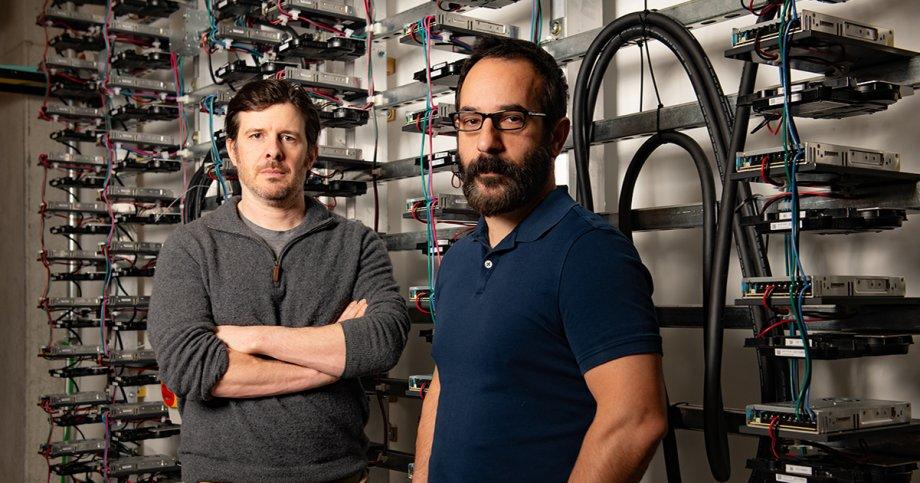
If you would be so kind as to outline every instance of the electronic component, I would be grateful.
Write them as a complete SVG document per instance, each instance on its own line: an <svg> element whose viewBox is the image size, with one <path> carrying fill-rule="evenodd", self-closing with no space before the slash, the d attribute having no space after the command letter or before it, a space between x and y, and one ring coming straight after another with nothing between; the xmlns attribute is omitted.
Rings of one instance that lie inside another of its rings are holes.
<svg viewBox="0 0 920 483"><path fill-rule="evenodd" d="M909 60L915 53L894 47L894 31L888 29L802 9L798 14L799 19L786 24L790 25L785 50L790 68L812 72L836 75L876 65ZM733 46L724 54L729 58L778 66L780 59L778 45L782 21L778 19L734 30L731 38Z"/></svg>
<svg viewBox="0 0 920 483"><path fill-rule="evenodd" d="M59 394L41 395L38 405L52 409L67 408L78 406L97 406L110 403L111 395L104 391L87 391L85 392L79 392L72 394Z"/></svg>
<svg viewBox="0 0 920 483"><path fill-rule="evenodd" d="M794 483L870 483L874 482L909 483L911 479L911 472L917 469L917 464L905 459L901 461L893 460L871 461L871 457L861 455L853 457L855 461L835 455L815 454L804 456L773 458L752 458L747 461L747 467L752 469L752 481L770 481Z"/></svg>
<svg viewBox="0 0 920 483"><path fill-rule="evenodd" d="M113 169L117 171L127 171L153 173L159 173L176 172L180 170L182 165L181 161L177 160L161 158L139 158L130 156L115 163Z"/></svg>
<svg viewBox="0 0 920 483"><path fill-rule="evenodd" d="M773 426L781 430L817 434L821 434L906 423L910 422L911 406L909 402L874 400L851 398L822 398L811 401L813 417L798 412L793 402L783 402L767 404L751 404L746 407L747 426L757 428L769 428L774 417L778 418Z"/></svg>
<svg viewBox="0 0 920 483"><path fill-rule="evenodd" d="M166 135L153 134L113 130L108 132L109 140L114 143L128 144L138 146L144 148L162 148L171 151L175 151L179 148L178 143L174 137Z"/></svg>
<svg viewBox="0 0 920 483"><path fill-rule="evenodd" d="M310 69L304 69L293 67L285 67L281 73L281 77L287 80L309 88L316 88L326 90L341 95L347 100L355 99L367 96L367 92L361 89L361 83L359 78L345 75L322 72Z"/></svg>
<svg viewBox="0 0 920 483"><path fill-rule="evenodd" d="M444 255L449 248L454 244L455 240L449 239L437 239L434 244L435 252L440 255ZM432 254L432 251L430 250L428 242L421 242L416 245L416 249L420 250L423 254L428 255Z"/></svg>
<svg viewBox="0 0 920 483"><path fill-rule="evenodd" d="M47 299L46 305L49 310L63 310L87 308L94 309L98 309L101 305L102 301L102 297L51 297ZM109 296L107 303L107 307L111 309L126 308L146 308L149 304L149 296Z"/></svg>
<svg viewBox="0 0 920 483"><path fill-rule="evenodd" d="M39 165L57 169L68 169L89 170L98 172L106 169L106 161L104 157L100 156L93 156L64 153L39 154Z"/></svg>
<svg viewBox="0 0 920 483"><path fill-rule="evenodd" d="M170 190L166 189L152 188L144 188L122 187L110 186L106 195L109 200L145 203L173 202L176 198L174 193Z"/></svg>
<svg viewBox="0 0 920 483"><path fill-rule="evenodd" d="M799 211L799 230L822 234L843 234L857 232L875 232L899 228L907 218L906 210L878 208L834 208L830 209L804 209ZM790 211L766 212L759 216L742 217L742 224L748 226L754 226L759 233L781 233L790 231L792 227L792 216Z"/></svg>
<svg viewBox="0 0 920 483"><path fill-rule="evenodd" d="M48 468L52 473L62 477L83 474L90 474L96 472L98 467L93 463L85 463L77 461L71 461L66 463L61 463L49 465Z"/></svg>
<svg viewBox="0 0 920 483"><path fill-rule="evenodd" d="M38 258L39 262L43 259L52 262L80 262L105 263L106 257L94 251L82 250L45 250L43 255L40 251Z"/></svg>
<svg viewBox="0 0 920 483"><path fill-rule="evenodd" d="M45 203L44 211L47 213L74 214L91 215L108 215L108 211L105 203L91 202L71 203L65 202L49 201Z"/></svg>
<svg viewBox="0 0 920 483"><path fill-rule="evenodd" d="M51 179L48 184L53 187L60 188L73 188L96 189L102 188L104 186L106 177L102 176L84 176L80 177L63 177Z"/></svg>
<svg viewBox="0 0 920 483"><path fill-rule="evenodd" d="M96 142L98 131L90 129L85 131L79 131L72 129L64 129L50 133L50 138L55 141L62 142Z"/></svg>
<svg viewBox="0 0 920 483"><path fill-rule="evenodd" d="M427 303L432 289L428 286L413 286L409 288L409 299L414 301L417 300L423 301Z"/></svg>
<svg viewBox="0 0 920 483"><path fill-rule="evenodd" d="M117 376L113 378L113 384L120 387L136 387L150 385L160 384L158 375L154 373L155 374L143 374L128 376Z"/></svg>
<svg viewBox="0 0 920 483"><path fill-rule="evenodd" d="M48 68L52 73L56 70L83 71L94 73L98 72L99 67L97 61L81 59L73 57L65 57L57 55L50 55L43 63L44 67Z"/></svg>
<svg viewBox="0 0 920 483"><path fill-rule="evenodd" d="M440 103L432 107L430 111L426 109L411 112L406 114L406 119L402 131L407 132L420 133L427 132L430 126L437 135L456 135L456 129L450 116L455 110L455 105L448 103Z"/></svg>
<svg viewBox="0 0 920 483"><path fill-rule="evenodd" d="M74 122L89 122L96 123L101 121L105 116L104 110L99 108L74 106L55 104L50 104L42 108L42 113L55 121L64 120Z"/></svg>
<svg viewBox="0 0 920 483"><path fill-rule="evenodd" d="M420 394L424 389L427 393L427 389L430 385L433 379L433 375L410 375L408 378L408 392L411 393Z"/></svg>
<svg viewBox="0 0 920 483"><path fill-rule="evenodd" d="M253 80L261 75L262 71L261 67L256 65L248 65L245 60L241 59L219 67L215 72L215 76L225 82L233 82ZM215 105L217 104L217 100L215 100Z"/></svg>
<svg viewBox="0 0 920 483"><path fill-rule="evenodd" d="M109 405L107 409L109 419L119 421L124 421L146 419L168 418L168 411L165 405L161 402L156 402L147 402L135 403L117 404Z"/></svg>
<svg viewBox="0 0 920 483"><path fill-rule="evenodd" d="M112 3L112 9L115 16L132 15L136 15L142 17L150 17L167 18L179 9L179 4L172 0L114 0Z"/></svg>
<svg viewBox="0 0 920 483"><path fill-rule="evenodd" d="M911 335L866 335L839 333L813 333L808 336L809 358L825 360L839 359L868 356L877 356L907 354L910 346L913 342ZM745 339L745 347L751 347L778 357L799 358L805 358L804 342L799 336L776 335L754 338Z"/></svg>
<svg viewBox="0 0 920 483"><path fill-rule="evenodd" d="M474 215L478 218L478 213L469 206L469 202L464 195L442 193L434 195L434 203L442 213L446 213L469 214ZM411 198L406 200L406 212L410 214L420 209L427 200L424 198Z"/></svg>
<svg viewBox="0 0 920 483"><path fill-rule="evenodd" d="M844 77L815 81L802 81L792 84L789 89L789 110L793 116L821 119L835 119L873 113L886 110L888 106L904 97L913 94L913 87L878 81L870 81L859 83L853 78ZM755 113L776 118L781 117L784 107L785 88L775 87L739 97L738 104L743 105L750 105Z"/></svg>
<svg viewBox="0 0 920 483"><path fill-rule="evenodd" d="M314 196L343 197L349 198L364 195L367 191L367 183L358 181L340 180L328 180L318 176L312 176L306 180L304 187L305 193Z"/></svg>
<svg viewBox="0 0 920 483"><path fill-rule="evenodd" d="M904 277L866 276L831 276L809 275L793 284L788 277L746 277L742 279L742 297L746 299L754 299L761 300L767 295L773 299L788 299L792 290L796 296L806 280L808 286L804 294L804 299L807 303L810 299L828 297L903 297L906 293Z"/></svg>
<svg viewBox="0 0 920 483"><path fill-rule="evenodd" d="M111 366L156 366L156 360L154 351L149 349L139 349L135 350L128 350L112 351L110 355L106 360Z"/></svg>
<svg viewBox="0 0 920 483"><path fill-rule="evenodd" d="M804 9L798 12L798 20L793 20L789 32L814 31L828 33L834 35L889 46L894 46L894 31L892 30L866 24L862 22L855 22L841 18ZM780 33L780 28L784 23L781 18L766 22L762 22L751 26L733 29L731 42L733 47L761 42L778 37Z"/></svg>
<svg viewBox="0 0 920 483"><path fill-rule="evenodd" d="M459 166L459 158L456 150L449 150L447 151L442 151L434 153L430 156L430 163L429 162L429 156L419 157L415 157L415 164L425 163L426 167L430 164L431 169L435 169L447 166Z"/></svg>
<svg viewBox="0 0 920 483"><path fill-rule="evenodd" d="M105 451L107 446L105 440L101 439L86 439L88 440L66 441L54 442L40 445L40 453L46 457L53 458L86 454L101 453Z"/></svg>
<svg viewBox="0 0 920 483"><path fill-rule="evenodd" d="M79 30L84 31L96 26L102 26L105 21L104 16L72 9L66 9L50 7L45 10L44 14L40 15L37 20L37 25L42 26L48 25L49 26L63 28L70 30Z"/></svg>
<svg viewBox="0 0 920 483"><path fill-rule="evenodd" d="M104 40L101 35L77 35L66 32L52 38L49 42L49 47L53 48L58 54L71 50L77 52L97 52L105 48Z"/></svg>
<svg viewBox="0 0 920 483"><path fill-rule="evenodd" d="M279 58L284 59L329 60L347 61L359 58L365 54L366 48L365 44L362 40L320 33L304 33L296 37L290 38L281 43L275 50Z"/></svg>
<svg viewBox="0 0 920 483"><path fill-rule="evenodd" d="M62 378L72 378L107 375L112 372L111 368L103 366L91 366L89 367L72 367L49 370L49 374L53 377ZM97 415L94 419L98 419Z"/></svg>
<svg viewBox="0 0 920 483"><path fill-rule="evenodd" d="M316 21L344 26L353 30L360 29L366 25L365 20L356 14L352 0L282 0L274 2L269 2L265 12L266 17L286 22L294 21L302 23L306 27L316 27L309 21ZM278 6L282 9L279 13Z"/></svg>
<svg viewBox="0 0 920 483"><path fill-rule="evenodd" d="M110 33L121 34L132 40L140 38L149 40L153 46L164 49L168 48L170 34L170 30L167 28L123 20L113 20L110 24L108 29ZM116 36L116 41L121 41L120 37Z"/></svg>
<svg viewBox="0 0 920 483"><path fill-rule="evenodd" d="M138 331L147 330L147 324L146 320L116 320L111 323L111 325L115 331ZM145 271L149 272L149 275L145 274L145 276L153 276L153 269L148 269Z"/></svg>
<svg viewBox="0 0 920 483"><path fill-rule="evenodd" d="M328 128L351 128L367 124L369 117L369 112L363 109L350 107L337 107L330 110L323 110L319 111L319 116L322 126Z"/></svg>
<svg viewBox="0 0 920 483"><path fill-rule="evenodd" d="M452 62L442 62L431 67L430 74L431 83L435 85L444 85L452 88L456 88L463 65L466 63L466 58ZM413 78L418 81L424 83L428 81L428 74L425 68L413 74Z"/></svg>
<svg viewBox="0 0 920 483"><path fill-rule="evenodd" d="M431 31L431 46L438 49L467 54L471 52L483 37L518 38L518 28L512 25L497 23L453 13L441 13L436 15L430 27ZM413 23L404 27L402 35L399 39L400 43L412 45L421 45L421 38L417 31L419 23Z"/></svg>
<svg viewBox="0 0 920 483"><path fill-rule="evenodd" d="M121 214L116 216L116 221L120 223L152 225L159 225L176 224L182 222L181 215L174 206L173 208L160 208L147 210L142 214Z"/></svg>
<svg viewBox="0 0 920 483"><path fill-rule="evenodd" d="M128 105L124 105L115 108L110 111L110 116L115 119L124 122L135 121L139 122L160 121L169 121L176 120L179 115L179 111L176 106L160 105L136 106Z"/></svg>
<svg viewBox="0 0 920 483"><path fill-rule="evenodd" d="M117 96L119 93L119 89L127 89L133 91L148 91L174 94L176 91L175 81L165 81L147 78L127 76L125 75L111 74L106 85L113 90Z"/></svg>
<svg viewBox="0 0 920 483"><path fill-rule="evenodd" d="M132 428L116 429L112 431L112 437L115 441L126 442L133 442L154 439L164 438L180 434L180 425L169 423L164 423L152 426Z"/></svg>
<svg viewBox="0 0 920 483"><path fill-rule="evenodd" d="M56 360L72 358L93 358L102 354L103 350L102 346L66 345L51 345L40 348L39 356L48 360Z"/></svg>
<svg viewBox="0 0 920 483"><path fill-rule="evenodd" d="M162 247L162 243L146 242L112 241L109 245L108 252L113 255L157 255ZM104 242L100 242L100 247L104 247Z"/></svg>
<svg viewBox="0 0 920 483"><path fill-rule="evenodd" d="M216 37L219 41L223 39L260 45L265 45L273 47L281 44L284 39L282 32L275 30L252 28L235 25L227 22L223 22L218 25Z"/></svg>
<svg viewBox="0 0 920 483"><path fill-rule="evenodd" d="M819 165L828 165L878 169L896 171L900 169L900 154L868 149L805 141L801 143L802 149L802 155L798 162L798 170ZM736 171L741 172L768 170L772 177L774 170L778 172L784 170L785 160L793 155L781 147L775 147L736 153Z"/></svg>
<svg viewBox="0 0 920 483"><path fill-rule="evenodd" d="M145 70L154 69L171 69L169 52L157 51L153 51L141 53L133 50L125 50L114 55L112 59L112 66L121 70L130 70L141 69Z"/></svg>
<svg viewBox="0 0 920 483"><path fill-rule="evenodd" d="M349 160L361 160L362 156L362 150L353 148L344 148L321 145L318 149L318 158L338 159Z"/></svg>
<svg viewBox="0 0 920 483"><path fill-rule="evenodd" d="M84 104L87 107L98 107L99 103L99 92L94 89L87 89L84 84L68 81L61 81L53 82L49 90L49 96L66 101L72 101Z"/></svg>
<svg viewBox="0 0 920 483"><path fill-rule="evenodd" d="M227 18L231 18L253 14L260 12L262 5L262 0L218 0L213 7L217 13L217 17L222 20Z"/></svg>
<svg viewBox="0 0 920 483"><path fill-rule="evenodd" d="M142 456L121 458L109 460L107 475L113 477L122 477L140 474L155 474L159 475L170 474L178 474L181 469L179 462L175 458L163 455L156 455L152 456ZM98 471L104 471L101 467Z"/></svg>
<svg viewBox="0 0 920 483"><path fill-rule="evenodd" d="M51 234L74 235L74 234L83 235L107 235L111 230L111 226L107 224L90 223L86 223L78 226L68 225L53 226L49 230Z"/></svg>

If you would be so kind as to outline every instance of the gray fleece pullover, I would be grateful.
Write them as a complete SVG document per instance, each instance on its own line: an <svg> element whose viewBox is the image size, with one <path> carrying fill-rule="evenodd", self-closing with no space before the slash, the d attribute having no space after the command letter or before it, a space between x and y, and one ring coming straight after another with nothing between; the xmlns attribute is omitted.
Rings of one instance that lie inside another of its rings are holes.
<svg viewBox="0 0 920 483"><path fill-rule="evenodd" d="M269 246L246 226L237 211L237 197L211 213L178 229L168 238L159 255L148 319L148 329L163 382L182 399L182 431L179 453L184 481L329 481L357 473L365 467L367 439L363 431L369 414L359 377L385 372L395 365L405 344L409 325L407 309L392 275L392 269L384 243L374 232L358 222L345 220L308 198L307 218L277 258ZM214 335L215 325L243 325L322 326L333 322L350 301L364 298L369 303L365 316L343 322L347 357L343 377L338 382L317 389L279 396L245 399L213 398L209 391L228 369L227 347Z"/></svg>

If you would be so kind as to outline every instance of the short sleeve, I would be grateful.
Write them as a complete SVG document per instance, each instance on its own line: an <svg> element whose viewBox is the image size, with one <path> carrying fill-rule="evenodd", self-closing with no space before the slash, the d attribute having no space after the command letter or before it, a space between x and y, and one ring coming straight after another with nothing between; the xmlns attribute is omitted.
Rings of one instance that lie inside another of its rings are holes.
<svg viewBox="0 0 920 483"><path fill-rule="evenodd" d="M650 274L641 261L636 250L627 238L613 228L600 228L583 233L570 247L561 270L559 290L559 308L565 334L583 374L596 366L624 356L649 353L661 353L661 339L651 295L653 288Z"/></svg>

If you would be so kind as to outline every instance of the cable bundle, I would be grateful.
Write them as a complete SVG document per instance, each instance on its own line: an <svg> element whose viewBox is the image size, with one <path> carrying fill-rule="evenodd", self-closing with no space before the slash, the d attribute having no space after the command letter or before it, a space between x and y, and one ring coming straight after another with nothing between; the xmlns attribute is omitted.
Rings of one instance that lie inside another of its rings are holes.
<svg viewBox="0 0 920 483"><path fill-rule="evenodd" d="M684 26L662 14L645 11L624 15L605 27L592 43L587 52L575 84L572 109L574 150L578 200L587 208L593 210L593 197L590 183L588 154L592 133L592 125L597 96L606 70L616 52L629 42L653 39L660 41L674 54L688 75L699 101L706 127L710 135L717 164L724 177L724 189L715 249L710 257L712 265L703 268L709 279L707 322L704 327L704 349L706 356L706 370L704 388L704 423L707 454L713 475L720 482L730 477L730 463L721 392L722 319L727 271L727 263L732 233L735 232L744 273L763 274L769 271L761 240L751 232L742 230L733 210L737 186L730 179L732 165L729 161L744 143L750 110L738 107L737 115L733 115L711 64L700 44ZM755 64L746 64L739 93L752 92L757 68ZM665 138L660 134L657 139L650 141L635 159L635 177L651 150ZM673 136L674 141L682 143L691 154L697 149L692 144ZM755 311L755 325L762 326L763 313ZM749 198L750 187L742 185L742 194ZM698 154L693 156L699 170L702 165ZM631 193L621 201L631 202ZM729 203L725 198L727 191L731 196ZM747 213L751 207L745 206L743 210ZM709 236L713 233L710 223Z"/></svg>

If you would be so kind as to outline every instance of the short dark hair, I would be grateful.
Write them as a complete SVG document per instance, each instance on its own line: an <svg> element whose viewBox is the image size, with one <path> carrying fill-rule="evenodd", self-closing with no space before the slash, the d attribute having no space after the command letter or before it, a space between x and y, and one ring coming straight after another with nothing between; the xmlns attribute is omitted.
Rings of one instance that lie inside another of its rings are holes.
<svg viewBox="0 0 920 483"><path fill-rule="evenodd" d="M532 42L516 39L487 37L479 43L461 70L456 91L456 104L459 111L460 95L465 78L476 63L486 58L509 59L520 59L528 61L534 68L537 74L542 79L542 91L540 97L543 104L540 108L547 114L546 119L547 130L566 115L568 91L568 86L562 70L550 54Z"/></svg>
<svg viewBox="0 0 920 483"><path fill-rule="evenodd" d="M237 139L239 127L239 112L254 111L261 111L274 105L288 103L293 104L299 111L304 119L307 146L316 146L319 133L322 127L320 121L318 112L308 94L298 86L287 81L273 78L249 82L240 88L228 104L225 125L226 132L229 139Z"/></svg>

